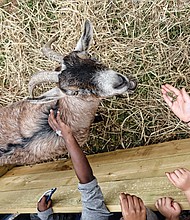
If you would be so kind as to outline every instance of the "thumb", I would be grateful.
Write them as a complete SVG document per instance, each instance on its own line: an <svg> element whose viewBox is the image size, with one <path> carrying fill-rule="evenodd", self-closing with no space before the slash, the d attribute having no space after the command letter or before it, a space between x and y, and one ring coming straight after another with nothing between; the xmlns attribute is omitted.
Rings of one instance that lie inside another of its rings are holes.
<svg viewBox="0 0 190 220"><path fill-rule="evenodd" d="M185 88L182 88L181 92L183 97L185 101L186 102L190 102L190 97L186 91Z"/></svg>
<svg viewBox="0 0 190 220"><path fill-rule="evenodd" d="M174 201L173 203L172 201L172 205L174 209L174 210L179 211L181 211L181 206L179 205L180 204Z"/></svg>

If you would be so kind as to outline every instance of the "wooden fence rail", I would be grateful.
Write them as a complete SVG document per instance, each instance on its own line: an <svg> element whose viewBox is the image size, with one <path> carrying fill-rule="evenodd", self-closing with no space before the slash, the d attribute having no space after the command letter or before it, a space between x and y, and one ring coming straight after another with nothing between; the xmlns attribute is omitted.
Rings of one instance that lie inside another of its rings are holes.
<svg viewBox="0 0 190 220"><path fill-rule="evenodd" d="M164 196L171 196L181 204L183 209L190 209L185 196L168 181L165 175L165 171L172 171L179 167L185 167L190 169L190 139L184 140L172 141L159 144L146 146L130 149L120 150L112 152L88 156L89 161L101 187L104 195L107 206L111 211L120 211L119 199L118 198L120 192L127 192L141 197L146 205L155 210L154 204L157 199ZM57 191L53 196L53 202L54 212L65 213L81 211L81 206L80 195L77 189L77 179L74 172L72 164L70 160L62 160L58 161L28 166L14 167L0 178L0 213L32 213L36 212L36 202L43 192L53 187L57 187ZM2 167L0 171L2 175L9 167Z"/></svg>

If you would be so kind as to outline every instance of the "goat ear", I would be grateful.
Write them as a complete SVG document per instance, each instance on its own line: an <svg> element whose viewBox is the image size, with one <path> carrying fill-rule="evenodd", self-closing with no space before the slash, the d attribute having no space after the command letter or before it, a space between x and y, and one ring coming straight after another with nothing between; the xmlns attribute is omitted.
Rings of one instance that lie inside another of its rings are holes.
<svg viewBox="0 0 190 220"><path fill-rule="evenodd" d="M82 52L83 51L87 51L89 48L91 41L93 37L93 28L91 22L88 20L86 20L84 26L84 28L83 33L76 46L74 51L78 51Z"/></svg>
<svg viewBox="0 0 190 220"><path fill-rule="evenodd" d="M66 96L58 87L56 87L44 93L38 97L36 98L28 98L28 101L32 103L37 103L41 104L50 102L55 101Z"/></svg>

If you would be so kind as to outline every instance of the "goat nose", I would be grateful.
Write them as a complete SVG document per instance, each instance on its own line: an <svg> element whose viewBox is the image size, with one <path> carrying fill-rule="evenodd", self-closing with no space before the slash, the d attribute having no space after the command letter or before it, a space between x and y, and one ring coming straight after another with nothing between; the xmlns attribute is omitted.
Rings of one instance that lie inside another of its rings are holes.
<svg viewBox="0 0 190 220"><path fill-rule="evenodd" d="M130 80L129 83L129 89L131 90L135 90L137 86L137 81L135 80Z"/></svg>
<svg viewBox="0 0 190 220"><path fill-rule="evenodd" d="M124 77L120 75L116 76L119 77L117 79L117 83L114 84L114 89L120 89L126 85L126 81L125 77Z"/></svg>

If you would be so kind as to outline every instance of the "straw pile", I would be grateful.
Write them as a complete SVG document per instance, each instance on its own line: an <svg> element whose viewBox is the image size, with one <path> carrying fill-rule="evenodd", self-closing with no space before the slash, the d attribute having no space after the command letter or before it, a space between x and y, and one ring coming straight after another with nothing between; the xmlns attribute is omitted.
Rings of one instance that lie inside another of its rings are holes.
<svg viewBox="0 0 190 220"><path fill-rule="evenodd" d="M114 97L111 99L103 100L98 111L104 121L92 125L90 136L85 148L88 153L94 153L144 145L189 137L189 132L187 126L181 122L170 111L161 97L160 88L162 84L169 83L180 88L185 87L189 92L190 76L190 51L189 47L190 37L190 5L187 0L156 0L152 1L118 0L80 0L76 1L72 0L11 0L13 1L3 0L0 4L0 18L1 22L0 29L0 106L5 106L10 103L20 100L29 95L27 87L31 75L41 70L53 70L57 64L45 58L40 51L42 45L56 33L60 32L60 37L55 46L57 51L66 54L73 49L81 33L81 27L87 17L94 25L94 41L90 52L113 69L124 74L130 74L138 79L138 87L135 93L125 98ZM39 93L48 89L52 85L42 85L39 89Z"/></svg>

